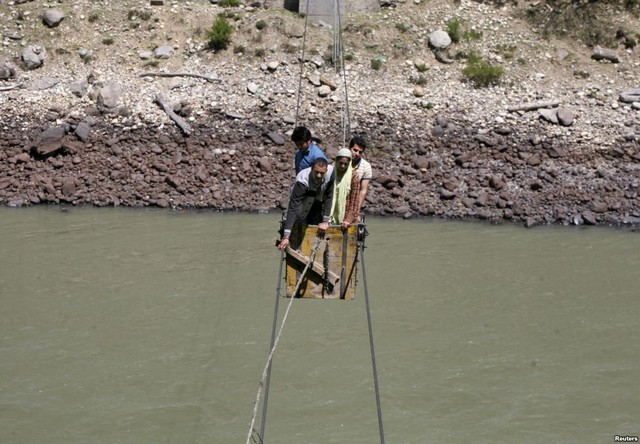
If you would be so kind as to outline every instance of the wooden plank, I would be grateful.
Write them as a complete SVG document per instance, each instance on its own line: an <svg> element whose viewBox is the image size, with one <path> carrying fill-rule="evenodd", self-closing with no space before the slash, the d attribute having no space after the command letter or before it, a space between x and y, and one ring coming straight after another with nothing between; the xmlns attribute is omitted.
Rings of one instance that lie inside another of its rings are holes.
<svg viewBox="0 0 640 444"><path fill-rule="evenodd" d="M310 258L297 251L292 249L291 247L287 246L285 251L289 255L299 261L306 266ZM309 269L314 272L319 276L323 278L325 277L325 268L319 264L315 259L313 263ZM326 274L329 280L330 284L334 286L341 278L331 271L327 271Z"/></svg>

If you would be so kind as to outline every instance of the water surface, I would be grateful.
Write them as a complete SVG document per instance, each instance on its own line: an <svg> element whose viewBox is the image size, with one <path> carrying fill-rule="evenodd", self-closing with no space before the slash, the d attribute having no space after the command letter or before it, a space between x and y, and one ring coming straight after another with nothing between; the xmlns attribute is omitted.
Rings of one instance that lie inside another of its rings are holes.
<svg viewBox="0 0 640 444"><path fill-rule="evenodd" d="M0 443L245 443L259 379L268 353L280 255L273 246L279 216L119 209L0 208ZM637 234L607 229L537 228L371 218L365 253L386 438L387 443L471 442L582 443L613 442L614 435L640 435L639 275L640 239ZM354 301L294 301L274 362L266 435L267 443L379 443L362 280ZM281 301L281 315L288 299Z"/></svg>

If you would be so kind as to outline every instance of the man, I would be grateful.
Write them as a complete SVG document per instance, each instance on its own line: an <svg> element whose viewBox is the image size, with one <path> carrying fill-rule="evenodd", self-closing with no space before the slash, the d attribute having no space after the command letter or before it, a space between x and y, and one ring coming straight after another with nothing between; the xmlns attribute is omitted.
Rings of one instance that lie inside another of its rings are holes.
<svg viewBox="0 0 640 444"><path fill-rule="evenodd" d="M330 225L340 225L343 231L347 230L350 224L357 222L359 214L358 209L359 199L360 181L358 175L353 171L352 162L352 154L349 149L343 148L338 151L334 167L334 185L333 200L330 221Z"/></svg>
<svg viewBox="0 0 640 444"><path fill-rule="evenodd" d="M315 160L319 158L327 159L325 155L315 142L313 141L311 132L305 126L299 126L294 129L291 138L297 149L294 158L296 176L303 170L312 166Z"/></svg>
<svg viewBox="0 0 640 444"><path fill-rule="evenodd" d="M361 136L353 136L350 141L349 145L352 155L352 166L359 179L360 183L359 195L357 209L358 216L360 215L361 209L365 199L369 184L372 178L372 168L369 162L368 162L362 158L362 154L367 146L365 139Z"/></svg>
<svg viewBox="0 0 640 444"><path fill-rule="evenodd" d="M296 177L296 182L291 192L285 221L283 227L283 235L277 249L284 250L289 244L289 238L294 225L297 221L307 224L318 224L318 237L324 236L329 220L333 197L333 166L330 166L325 158L317 158L312 166L301 171Z"/></svg>

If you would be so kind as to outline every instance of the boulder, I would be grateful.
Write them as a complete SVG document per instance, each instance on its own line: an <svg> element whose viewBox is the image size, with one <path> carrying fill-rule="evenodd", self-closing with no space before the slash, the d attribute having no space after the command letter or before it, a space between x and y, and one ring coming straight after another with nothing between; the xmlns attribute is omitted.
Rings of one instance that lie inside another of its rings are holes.
<svg viewBox="0 0 640 444"><path fill-rule="evenodd" d="M164 45L157 47L153 52L154 57L160 59L169 59L174 54L174 50L173 46L169 45Z"/></svg>
<svg viewBox="0 0 640 444"><path fill-rule="evenodd" d="M49 127L38 135L34 143L34 147L37 154L43 156L51 155L62 149L62 140L66 132L66 128L63 126L56 126L54 127Z"/></svg>
<svg viewBox="0 0 640 444"><path fill-rule="evenodd" d="M444 49L451 45L452 41L450 37L446 31L442 30L437 30L430 34L429 40L429 44L432 48L439 49Z"/></svg>
<svg viewBox="0 0 640 444"><path fill-rule="evenodd" d="M23 50L21 53L21 59L26 69L32 70L40 67L43 65L47 55L46 53L46 49L43 47L35 45L31 45Z"/></svg>
<svg viewBox="0 0 640 444"><path fill-rule="evenodd" d="M99 91L97 99L97 105L99 109L103 112L113 112L117 108L119 100L124 91L123 87L117 83L113 81L108 81Z"/></svg>
<svg viewBox="0 0 640 444"><path fill-rule="evenodd" d="M44 24L51 28L56 27L60 24L65 17L64 13L58 10L48 9L43 14L43 20Z"/></svg>

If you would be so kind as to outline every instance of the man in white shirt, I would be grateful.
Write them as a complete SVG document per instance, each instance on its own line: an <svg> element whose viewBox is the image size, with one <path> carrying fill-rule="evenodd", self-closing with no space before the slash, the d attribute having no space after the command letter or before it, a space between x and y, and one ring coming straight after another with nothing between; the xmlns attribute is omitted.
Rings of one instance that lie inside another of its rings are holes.
<svg viewBox="0 0 640 444"><path fill-rule="evenodd" d="M361 209L365 199L369 184L372 178L372 168L369 162L362 158L362 154L367 147L366 140L360 135L352 137L349 143L349 147L352 153L352 167L360 179L360 187L358 203L358 214L362 214Z"/></svg>

